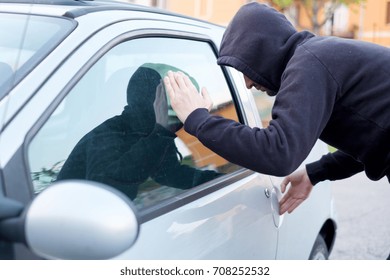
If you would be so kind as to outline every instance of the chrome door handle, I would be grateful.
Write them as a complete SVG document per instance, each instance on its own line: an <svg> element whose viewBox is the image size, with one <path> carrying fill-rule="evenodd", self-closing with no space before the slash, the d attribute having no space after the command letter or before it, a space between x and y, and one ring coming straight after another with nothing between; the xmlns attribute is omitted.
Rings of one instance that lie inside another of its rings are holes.
<svg viewBox="0 0 390 280"><path fill-rule="evenodd" d="M284 215L280 216L279 213L279 200L281 199L282 195L279 189L275 187L273 187L271 194L271 204L273 215L274 222L276 227L279 228L282 224Z"/></svg>
<svg viewBox="0 0 390 280"><path fill-rule="evenodd" d="M269 189L267 188L265 188L264 192L266 197L269 198L270 198L271 194Z"/></svg>

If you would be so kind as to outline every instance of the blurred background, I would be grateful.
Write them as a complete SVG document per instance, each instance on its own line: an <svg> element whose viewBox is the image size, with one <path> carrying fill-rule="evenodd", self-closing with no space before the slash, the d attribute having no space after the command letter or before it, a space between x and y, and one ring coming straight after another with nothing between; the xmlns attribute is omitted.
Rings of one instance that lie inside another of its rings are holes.
<svg viewBox="0 0 390 280"><path fill-rule="evenodd" d="M124 1L149 6L153 6L164 9L209 21L221 25L226 26L239 8L243 5L249 2L254 2L265 3L276 8L277 10L282 11L298 30L309 30L319 35L330 35L367 41L390 47L390 1L386 0L265 0L261 1L235 0L125 0L121 0Z"/></svg>

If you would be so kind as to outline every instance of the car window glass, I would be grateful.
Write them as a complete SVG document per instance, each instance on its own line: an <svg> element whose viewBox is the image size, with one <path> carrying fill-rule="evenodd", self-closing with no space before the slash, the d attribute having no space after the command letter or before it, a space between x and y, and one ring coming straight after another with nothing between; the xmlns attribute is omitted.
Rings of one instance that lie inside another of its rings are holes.
<svg viewBox="0 0 390 280"><path fill-rule="evenodd" d="M234 171L240 168L218 156L205 147L194 137L186 133L171 107L162 80L168 70L181 71L187 74L199 90L204 85L209 91L214 103L212 113L232 119L238 120L237 114L228 85L221 69L216 63L216 57L210 45L205 42L180 39L158 38L144 38L127 41L113 48L97 61L67 95L33 139L29 146L28 153L32 179L35 193L39 193L54 181L73 179L84 179L105 183L123 192L135 202L136 206L140 208L152 205L161 200L172 196Z"/></svg>
<svg viewBox="0 0 390 280"><path fill-rule="evenodd" d="M262 124L263 127L267 127L272 118L272 108L275 101L275 97L274 96L270 96L268 95L264 92L253 89L251 91L255 101L256 107L260 117Z"/></svg>
<svg viewBox="0 0 390 280"><path fill-rule="evenodd" d="M34 15L18 14L12 14L0 13L0 28L1 32L0 41L0 100L3 95L12 85L15 81L19 79L28 71L32 69L39 60L46 56L53 46L57 44L72 28L73 24L70 20L66 20L52 17L46 17Z"/></svg>

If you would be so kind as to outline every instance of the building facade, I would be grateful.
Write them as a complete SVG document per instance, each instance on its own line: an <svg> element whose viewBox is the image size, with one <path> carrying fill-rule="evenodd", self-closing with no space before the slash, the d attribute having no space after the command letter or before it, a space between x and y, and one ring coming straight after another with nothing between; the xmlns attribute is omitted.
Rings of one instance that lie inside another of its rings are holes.
<svg viewBox="0 0 390 280"><path fill-rule="evenodd" d="M365 0L361 4L357 4L348 6L341 5L335 11L332 20L328 20L316 33L320 35L333 35L348 38L352 38L371 42L390 47L390 0ZM154 6L208 21L218 24L226 26L240 7L245 4L254 1L248 0L127 0L127 1L143 5ZM299 30L306 29L312 29L312 25L309 19L307 12L299 3L299 0L296 5L284 11L286 15ZM323 18L321 14L325 13L323 9L319 11L320 15L318 19L321 22ZM256 1L270 4L271 1L263 0Z"/></svg>
<svg viewBox="0 0 390 280"><path fill-rule="evenodd" d="M350 15L349 25L351 29L355 30L355 38L358 39L371 42L390 47L390 0L366 0L365 2L359 5L351 6L350 9L351 10Z"/></svg>

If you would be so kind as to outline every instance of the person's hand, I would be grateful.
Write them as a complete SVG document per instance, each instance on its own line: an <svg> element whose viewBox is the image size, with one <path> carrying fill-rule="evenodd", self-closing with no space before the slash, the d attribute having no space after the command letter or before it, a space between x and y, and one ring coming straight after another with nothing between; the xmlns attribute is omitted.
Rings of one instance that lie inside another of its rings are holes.
<svg viewBox="0 0 390 280"><path fill-rule="evenodd" d="M191 81L188 76L181 72L176 72L168 71L168 75L164 79L164 83L167 91L170 98L171 105L176 114L183 124L188 116L195 110L199 108L205 108L210 110L212 106L212 101L206 89L202 88L201 94L199 94L196 88Z"/></svg>
<svg viewBox="0 0 390 280"><path fill-rule="evenodd" d="M306 169L302 169L291 174L285 177L281 184L281 191L283 194L286 190L288 184L290 183L291 185L287 193L283 197L280 201L280 210L279 212L281 216L286 212L291 213L305 200L308 198L313 186L308 176Z"/></svg>

